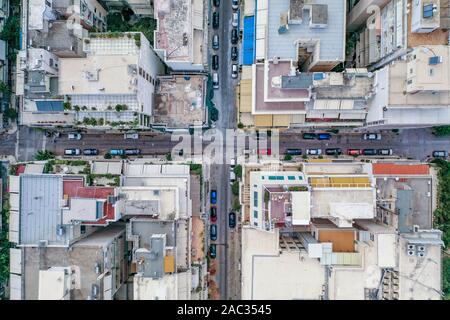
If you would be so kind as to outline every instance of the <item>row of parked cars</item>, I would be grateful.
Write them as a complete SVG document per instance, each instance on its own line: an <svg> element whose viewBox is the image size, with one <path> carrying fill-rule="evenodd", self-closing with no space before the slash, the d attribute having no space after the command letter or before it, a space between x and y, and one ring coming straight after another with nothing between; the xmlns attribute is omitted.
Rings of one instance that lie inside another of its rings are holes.
<svg viewBox="0 0 450 320"><path fill-rule="evenodd" d="M348 149L347 152L348 155L358 155L375 156L373 155L389 156L393 154L392 149ZM329 148L325 150L325 155L341 155L343 151L339 148ZM285 154L295 156L302 155L302 149L286 149ZM322 149L306 149L306 155L322 155Z"/></svg>
<svg viewBox="0 0 450 320"><path fill-rule="evenodd" d="M94 156L99 154L99 150L94 148L83 149L83 151L77 148L72 148L68 149L65 149L64 155L75 156L77 156L82 154L86 156ZM142 150L138 149L110 149L108 153L112 156L120 155L140 155Z"/></svg>
<svg viewBox="0 0 450 320"><path fill-rule="evenodd" d="M231 45L233 45L231 48L231 61L238 61L238 50L237 46L239 39L238 28L237 30L238 24L239 16L237 12L233 12L232 17ZM220 25L219 12L215 11L212 17L212 21L213 29L219 29ZM212 46L213 50L219 50L220 46L220 41L219 36L217 33L213 35L212 42ZM215 54L212 57L212 61L211 66L214 71L217 71L219 68L219 55ZM235 80L238 76L239 68L237 63L233 63L231 66L231 77ZM213 89L219 89L219 76L217 72L213 72L212 77ZM233 10L237 10L239 5L238 0L232 0L232 6ZM213 3L215 7L220 7L220 0L214 0Z"/></svg>

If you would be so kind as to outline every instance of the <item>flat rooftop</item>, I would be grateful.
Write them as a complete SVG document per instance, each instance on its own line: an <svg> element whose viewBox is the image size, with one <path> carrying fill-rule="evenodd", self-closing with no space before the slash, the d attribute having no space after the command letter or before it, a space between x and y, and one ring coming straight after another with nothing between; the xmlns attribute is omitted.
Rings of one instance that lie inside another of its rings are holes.
<svg viewBox="0 0 450 320"><path fill-rule="evenodd" d="M60 59L59 74L59 93L66 95L105 95L112 94L135 95L136 85L131 84L132 80L137 78L133 71L137 69L138 55L90 55L85 58L80 58Z"/></svg>
<svg viewBox="0 0 450 320"><path fill-rule="evenodd" d="M280 76L289 76L291 69L291 61L280 61L276 64L273 63L273 61L269 61L266 65L268 70L267 85L268 90L267 94L267 98L276 100L278 99L282 100L287 99L297 99L305 101L309 99L310 94L308 89L297 89L291 88L287 89L279 88L272 86L272 78Z"/></svg>
<svg viewBox="0 0 450 320"><path fill-rule="evenodd" d="M285 33L280 34L278 31L280 24L280 15L289 11L291 0L279 0L275 1L268 1L268 32L266 41L267 45L267 59L278 56L282 59L291 59L297 62L297 51L296 40L303 40L307 41L314 40L320 40L320 53L319 59L325 61L344 61L344 49L346 4L344 0L315 0L314 5L325 4L328 6L327 10L328 14L327 21L327 26L324 28L310 28L309 24L310 14L311 10L303 10L303 22L300 24L289 24L289 30Z"/></svg>
<svg viewBox="0 0 450 320"><path fill-rule="evenodd" d="M203 124L206 120L205 95L205 77L200 75L191 75L189 76L175 75L173 77L167 78L160 78L160 82L157 93L155 95L155 103L153 113L154 119L154 123L159 123L164 124L171 128L186 128L199 122Z"/></svg>
<svg viewBox="0 0 450 320"><path fill-rule="evenodd" d="M157 20L157 29L155 32L155 49L161 49L166 51L166 61L193 61L193 48L192 5L192 0L154 0L154 15Z"/></svg>
<svg viewBox="0 0 450 320"><path fill-rule="evenodd" d="M256 114L261 113L265 114L276 113L283 114L306 113L305 108L304 102L265 102L265 85L264 83L266 79L265 77L264 64L256 64L256 75L254 79L254 91L253 95L255 100L255 108ZM274 89L273 93L281 95L280 90L276 90Z"/></svg>
<svg viewBox="0 0 450 320"><path fill-rule="evenodd" d="M404 177L399 177L397 182L395 177L390 178L377 178L376 181L378 193L376 198L380 200L384 199L389 202L395 200L394 207L390 209L398 212L398 226L399 232L409 232L413 230L413 226L416 225L423 229L428 229L432 228L432 199L431 194L432 188L431 181L431 177L418 178Z"/></svg>

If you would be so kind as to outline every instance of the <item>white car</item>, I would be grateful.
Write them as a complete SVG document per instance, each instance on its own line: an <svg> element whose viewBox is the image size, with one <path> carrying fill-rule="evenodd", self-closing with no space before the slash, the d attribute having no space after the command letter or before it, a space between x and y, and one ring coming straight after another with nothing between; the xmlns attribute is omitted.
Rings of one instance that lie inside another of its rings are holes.
<svg viewBox="0 0 450 320"><path fill-rule="evenodd" d="M213 89L217 90L218 88L219 90L219 77L217 72L213 73L212 81L213 83Z"/></svg>
<svg viewBox="0 0 450 320"><path fill-rule="evenodd" d="M68 133L68 139L71 140L79 140L83 137L82 136L81 134L76 132L71 132L73 133Z"/></svg>
<svg viewBox="0 0 450 320"><path fill-rule="evenodd" d="M377 133L368 133L364 134L363 138L365 139L363 140L381 140L381 134Z"/></svg>
<svg viewBox="0 0 450 320"><path fill-rule="evenodd" d="M237 64L233 64L232 67L232 71L231 75L233 79L236 79L238 76L238 66Z"/></svg>
<svg viewBox="0 0 450 320"><path fill-rule="evenodd" d="M233 27L237 27L238 25L238 15L235 11L235 13L233 13L232 20L232 25Z"/></svg>
<svg viewBox="0 0 450 320"><path fill-rule="evenodd" d="M239 1L237 0L232 0L232 8L233 10L237 10L239 5Z"/></svg>
<svg viewBox="0 0 450 320"><path fill-rule="evenodd" d="M139 139L139 134L137 133L125 133L124 135L124 139Z"/></svg>
<svg viewBox="0 0 450 320"><path fill-rule="evenodd" d="M80 155L81 152L80 149L65 149L64 154L67 155Z"/></svg>
<svg viewBox="0 0 450 320"><path fill-rule="evenodd" d="M306 155L320 155L322 154L322 150L320 149L307 149L306 153L308 154Z"/></svg>

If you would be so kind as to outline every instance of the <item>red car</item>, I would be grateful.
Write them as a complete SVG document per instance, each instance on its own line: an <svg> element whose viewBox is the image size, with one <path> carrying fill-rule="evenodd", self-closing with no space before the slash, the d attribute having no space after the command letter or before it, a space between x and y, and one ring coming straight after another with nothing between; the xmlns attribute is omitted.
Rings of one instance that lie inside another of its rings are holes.
<svg viewBox="0 0 450 320"><path fill-rule="evenodd" d="M348 149L347 152L348 155L361 155L362 153L363 152L359 149Z"/></svg>
<svg viewBox="0 0 450 320"><path fill-rule="evenodd" d="M270 148L268 149L259 149L258 152L259 155L271 155L271 150Z"/></svg>
<svg viewBox="0 0 450 320"><path fill-rule="evenodd" d="M211 222L216 222L217 220L217 208L215 207L211 207L210 210L210 216Z"/></svg>

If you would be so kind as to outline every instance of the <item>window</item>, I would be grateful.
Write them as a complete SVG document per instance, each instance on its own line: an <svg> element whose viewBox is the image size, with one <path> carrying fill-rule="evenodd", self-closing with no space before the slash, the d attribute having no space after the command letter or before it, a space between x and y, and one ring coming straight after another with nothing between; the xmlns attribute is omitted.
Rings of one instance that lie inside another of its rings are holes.
<svg viewBox="0 0 450 320"><path fill-rule="evenodd" d="M254 207L257 207L258 205L258 193L256 190L254 193Z"/></svg>
<svg viewBox="0 0 450 320"><path fill-rule="evenodd" d="M258 217L258 211L254 210L253 216L256 220Z"/></svg>
<svg viewBox="0 0 450 320"><path fill-rule="evenodd" d="M139 67L139 75L142 76L142 69L143 68Z"/></svg>
<svg viewBox="0 0 450 320"><path fill-rule="evenodd" d="M429 75L432 76L434 75L434 69L430 68L429 71Z"/></svg>

